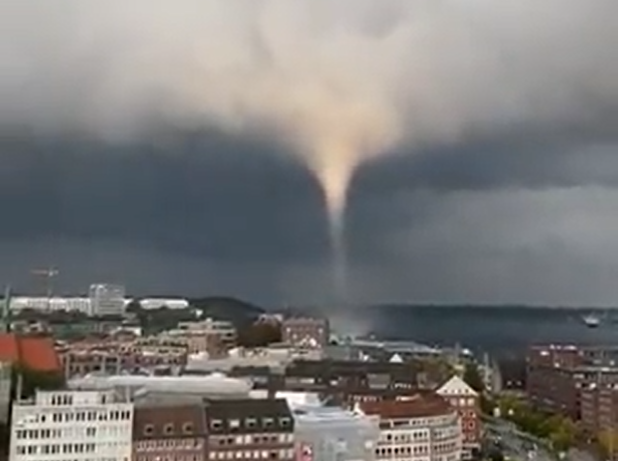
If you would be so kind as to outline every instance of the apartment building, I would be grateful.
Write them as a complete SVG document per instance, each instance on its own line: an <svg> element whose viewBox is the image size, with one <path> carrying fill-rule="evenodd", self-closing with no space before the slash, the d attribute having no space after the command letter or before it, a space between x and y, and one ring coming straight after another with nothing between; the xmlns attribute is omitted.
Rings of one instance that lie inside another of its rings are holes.
<svg viewBox="0 0 618 461"><path fill-rule="evenodd" d="M395 459L403 459L415 461L459 461L462 457L462 434L459 415L443 398L433 392L424 392L402 400L370 402L361 402L358 407L366 414L378 416L380 420L380 437L375 451L378 460Z"/></svg>
<svg viewBox="0 0 618 461"><path fill-rule="evenodd" d="M282 341L295 347L314 348L324 348L329 344L330 334L330 327L328 319L324 318L300 317L293 317L284 319L281 325Z"/></svg>
<svg viewBox="0 0 618 461"><path fill-rule="evenodd" d="M253 461L262 459L291 461L295 459L294 442L294 418L285 399L247 399L208 400L205 407L208 435L209 460L234 460Z"/></svg>
<svg viewBox="0 0 618 461"><path fill-rule="evenodd" d="M94 372L100 372L110 374L118 374L124 372L147 371L157 368L179 368L185 365L187 361L187 348L182 344L151 342L139 339L133 340L119 340L109 339L74 342L57 347L57 351L66 377L81 376Z"/></svg>
<svg viewBox="0 0 618 461"><path fill-rule="evenodd" d="M462 459L472 459L481 446L481 434L480 403L478 393L473 389L458 376L454 375L445 383L436 390L436 393L442 397L458 412L461 421L462 435Z"/></svg>
<svg viewBox="0 0 618 461"><path fill-rule="evenodd" d="M228 349L235 346L237 338L237 333L233 324L227 321L208 318L201 321L195 322L179 322L177 328L163 332L156 339L160 341L172 341L179 342L186 346L190 354L206 352L212 357L224 356Z"/></svg>
<svg viewBox="0 0 618 461"><path fill-rule="evenodd" d="M125 287L121 285L109 284L92 284L89 289L89 295L91 312L90 315L99 317L108 316L120 316L124 315L126 306L125 297Z"/></svg>
<svg viewBox="0 0 618 461"><path fill-rule="evenodd" d="M536 406L551 412L559 412L577 420L582 417L582 392L587 389L598 389L614 387L618 385L618 370L616 354L618 350L615 346L589 346L551 345L537 345L528 349L527 362L526 392L531 402Z"/></svg>
<svg viewBox="0 0 618 461"><path fill-rule="evenodd" d="M205 415L203 406L199 404L190 405L164 404L154 406L144 406L136 405L133 424L133 461L185 460L190 461L205 461L207 457Z"/></svg>
<svg viewBox="0 0 618 461"><path fill-rule="evenodd" d="M14 402L11 428L9 461L31 461L35 459L50 459L80 461L131 461L132 446L133 404L120 400L112 392L84 391L37 391L33 400Z"/></svg>

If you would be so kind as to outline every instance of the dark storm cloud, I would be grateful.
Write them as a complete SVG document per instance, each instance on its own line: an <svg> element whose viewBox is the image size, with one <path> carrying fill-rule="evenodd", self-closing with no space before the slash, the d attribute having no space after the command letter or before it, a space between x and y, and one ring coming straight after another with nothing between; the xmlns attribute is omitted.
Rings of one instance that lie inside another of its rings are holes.
<svg viewBox="0 0 618 461"><path fill-rule="evenodd" d="M96 280L126 282L130 291L199 293L230 292L266 300L316 302L330 298L330 273L323 204L318 185L297 160L339 180L360 161L362 167L354 180L346 227L354 297L359 301L407 300L557 303L605 303L618 296L615 286L618 227L612 218L616 198L618 118L616 1L608 0L519 1L508 5L489 0L467 2L375 1L222 2L205 0L108 2L104 6L68 0L50 6L38 1L7 1L0 6L0 60L6 69L0 76L0 205L5 217L0 228L1 278L29 288L28 267L57 263L63 272L62 286L74 290Z"/></svg>

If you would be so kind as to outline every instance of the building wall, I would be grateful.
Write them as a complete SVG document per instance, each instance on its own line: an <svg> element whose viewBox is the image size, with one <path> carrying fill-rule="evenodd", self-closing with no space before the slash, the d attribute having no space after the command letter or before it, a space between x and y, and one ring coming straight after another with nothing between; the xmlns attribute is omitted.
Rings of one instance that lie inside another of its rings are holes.
<svg viewBox="0 0 618 461"><path fill-rule="evenodd" d="M380 437L376 451L377 459L406 459L414 461L459 461L462 457L462 434L458 414L454 412L445 415L428 417L383 420L380 425L381 429Z"/></svg>
<svg viewBox="0 0 618 461"><path fill-rule="evenodd" d="M380 435L379 418L370 416L358 415L337 408L331 409L316 408L312 410L302 410L294 416L295 422L295 440L298 453L310 452L314 461L351 461L355 460L372 461L376 459L375 454L378 440Z"/></svg>
<svg viewBox="0 0 618 461"><path fill-rule="evenodd" d="M310 347L315 348L323 348L328 345L330 337L330 331L328 319L312 318L306 318L289 318L284 320L281 327L283 342L296 346Z"/></svg>
<svg viewBox="0 0 618 461"><path fill-rule="evenodd" d="M31 461L39 459L86 461L131 461L132 435L133 404L115 401L113 393L89 391L44 392L38 391L34 401L14 403L11 430L10 461Z"/></svg>
<svg viewBox="0 0 618 461"><path fill-rule="evenodd" d="M90 286L89 292L89 296L91 304L91 315L96 316L110 316L108 315L118 316L124 314L126 305L125 300L125 287L121 285L107 284L94 284Z"/></svg>

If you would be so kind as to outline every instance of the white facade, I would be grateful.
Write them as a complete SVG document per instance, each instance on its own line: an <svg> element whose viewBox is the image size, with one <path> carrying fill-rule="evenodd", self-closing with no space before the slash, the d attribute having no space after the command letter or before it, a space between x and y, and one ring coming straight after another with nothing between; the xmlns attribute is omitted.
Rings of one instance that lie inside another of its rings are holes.
<svg viewBox="0 0 618 461"><path fill-rule="evenodd" d="M189 307L189 300L182 298L147 298L139 300L140 307L147 310L152 309L158 309L164 307L171 309L185 309Z"/></svg>
<svg viewBox="0 0 618 461"><path fill-rule="evenodd" d="M335 407L311 406L297 406L291 405L295 422L295 437L298 450L303 454L310 457L314 461L372 461L376 459L375 455L377 443L380 434L379 423L379 418L345 410Z"/></svg>
<svg viewBox="0 0 618 461"><path fill-rule="evenodd" d="M134 395L138 393L149 392L184 394L195 394L213 396L225 396L239 398L247 398L253 385L249 380L228 377L220 373L213 373L205 376L193 376L189 375L177 376L157 376L125 375L103 376L92 375L81 378L72 379L67 384L71 389L108 390L113 389L127 395Z"/></svg>
<svg viewBox="0 0 618 461"><path fill-rule="evenodd" d="M91 315L91 302L89 298L85 297L54 297L50 298L46 297L13 297L11 300L10 310L17 312L26 309L54 312L59 311L64 311L81 312L87 315Z"/></svg>
<svg viewBox="0 0 618 461"><path fill-rule="evenodd" d="M130 461L132 448L133 404L115 401L113 393L92 391L63 391L59 392L37 391L34 401L14 403L13 407L9 461Z"/></svg>
<svg viewBox="0 0 618 461"><path fill-rule="evenodd" d="M462 457L462 431L460 419L457 411L448 406L442 399L438 400L417 396L406 399L390 401L360 403L360 407L367 413L380 417L380 435L376 450L376 459L381 460L398 459L408 461L460 461Z"/></svg>
<svg viewBox="0 0 618 461"><path fill-rule="evenodd" d="M90 286L89 292L89 296L91 304L92 316L120 316L124 314L126 306L125 297L125 287L121 285L105 284L94 284Z"/></svg>

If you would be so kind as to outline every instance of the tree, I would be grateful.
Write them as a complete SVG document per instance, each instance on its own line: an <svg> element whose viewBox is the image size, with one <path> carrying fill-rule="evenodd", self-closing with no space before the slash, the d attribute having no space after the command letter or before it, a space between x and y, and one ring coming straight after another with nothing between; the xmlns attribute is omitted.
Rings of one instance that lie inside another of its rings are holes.
<svg viewBox="0 0 618 461"><path fill-rule="evenodd" d="M470 387L480 394L482 394L485 390L485 385L482 377L477 365L472 362L467 362L464 369L463 379Z"/></svg>
<svg viewBox="0 0 618 461"><path fill-rule="evenodd" d="M281 329L279 324L265 323L256 323L239 330L238 335L238 345L249 348L258 347L264 347L270 344L280 342L282 338L281 335Z"/></svg>
<svg viewBox="0 0 618 461"><path fill-rule="evenodd" d="M615 454L618 450L618 430L607 429L600 432L597 436L598 441L602 450L604 454L607 458L613 459L612 454Z"/></svg>

